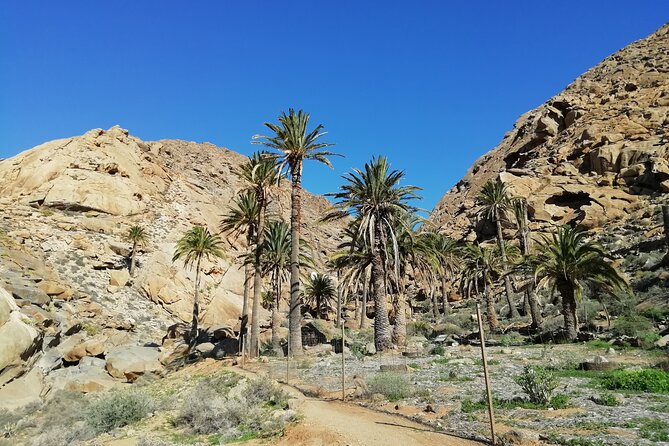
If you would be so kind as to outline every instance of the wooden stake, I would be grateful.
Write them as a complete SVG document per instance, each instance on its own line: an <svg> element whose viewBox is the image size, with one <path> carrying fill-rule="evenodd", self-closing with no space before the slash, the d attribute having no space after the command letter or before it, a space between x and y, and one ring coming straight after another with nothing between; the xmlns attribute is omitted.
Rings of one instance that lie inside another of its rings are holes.
<svg viewBox="0 0 669 446"><path fill-rule="evenodd" d="M287 346L286 363L286 384L290 383L289 382L289 368L290 348L290 332L289 335L287 342Z"/></svg>
<svg viewBox="0 0 669 446"><path fill-rule="evenodd" d="M345 399L345 357L344 353L345 337L345 333L344 329L345 325L344 321L342 320L341 326L342 332L341 346L342 362L342 401L346 400Z"/></svg>
<svg viewBox="0 0 669 446"><path fill-rule="evenodd" d="M494 418L492 394L491 389L487 365L487 360L483 327L481 313L479 304L477 302L476 308L477 312L477 316L481 346L481 351L485 382L487 403L491 434L491 444L496 445L495 425Z"/></svg>

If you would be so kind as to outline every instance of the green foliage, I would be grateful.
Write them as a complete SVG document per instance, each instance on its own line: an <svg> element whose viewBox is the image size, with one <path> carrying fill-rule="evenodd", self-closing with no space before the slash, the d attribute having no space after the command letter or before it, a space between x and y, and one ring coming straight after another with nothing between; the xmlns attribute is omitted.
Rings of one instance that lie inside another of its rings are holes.
<svg viewBox="0 0 669 446"><path fill-rule="evenodd" d="M657 418L653 419L649 418L635 418L625 424L625 427L638 429L640 437L656 442L660 442L669 441L669 423L661 419Z"/></svg>
<svg viewBox="0 0 669 446"><path fill-rule="evenodd" d="M606 446L605 442L601 440L585 438L586 437L578 437L568 438L551 433L546 435L547 439L550 443L565 446Z"/></svg>
<svg viewBox="0 0 669 446"><path fill-rule="evenodd" d="M152 411L153 402L145 395L136 391L134 392L114 392L103 396L89 406L87 413L87 422L98 432L108 432L116 428L122 427L145 418Z"/></svg>
<svg viewBox="0 0 669 446"><path fill-rule="evenodd" d="M651 369L645 369L641 370L615 370L600 377L601 386L609 390L617 390L635 392L660 393L669 393L669 373L661 370Z"/></svg>
<svg viewBox="0 0 669 446"><path fill-rule="evenodd" d="M622 405L622 403L616 396L611 393L605 392L596 397L591 398L593 402L599 405L613 407Z"/></svg>
<svg viewBox="0 0 669 446"><path fill-rule="evenodd" d="M425 321L412 321L407 324L407 334L411 336L416 335L425 336L423 337L428 338L433 334L433 329L431 324Z"/></svg>
<svg viewBox="0 0 669 446"><path fill-rule="evenodd" d="M629 316L622 316L615 321L613 327L613 333L616 335L636 336L641 332L649 331L654 329L652 321L643 316L637 315L631 315Z"/></svg>
<svg viewBox="0 0 669 446"><path fill-rule="evenodd" d="M514 378L514 381L521 387L523 391L529 398L530 402L537 404L547 404L551 400L552 394L559 384L559 380L552 372L545 368L532 366L526 366L522 374Z"/></svg>
<svg viewBox="0 0 669 446"><path fill-rule="evenodd" d="M607 349L612 346L608 342L600 339L596 339L589 341L586 343L586 347L590 350L594 350Z"/></svg>
<svg viewBox="0 0 669 446"><path fill-rule="evenodd" d="M433 364L444 365L448 364L450 361L450 359L448 358L439 358L437 359L432 360L432 361Z"/></svg>
<svg viewBox="0 0 669 446"><path fill-rule="evenodd" d="M442 345L438 345L434 347L433 347L431 351L430 352L431 355L443 355L445 351L444 347Z"/></svg>
<svg viewBox="0 0 669 446"><path fill-rule="evenodd" d="M505 347L518 345L522 345L525 340L523 336L516 332L510 332L510 333L502 335L499 340L500 344Z"/></svg>
<svg viewBox="0 0 669 446"><path fill-rule="evenodd" d="M412 385L407 377L396 373L385 372L374 375L367 383L368 392L370 395L375 394L382 394L390 401L397 401L411 396L412 392Z"/></svg>
<svg viewBox="0 0 669 446"><path fill-rule="evenodd" d="M519 408L538 410L553 409L564 409L570 407L571 403L569 397L564 394L557 394L545 403L535 403L519 398L505 400L493 398L493 407L496 409L504 409L509 410ZM473 401L469 399L464 399L461 403L461 411L464 413L469 413L486 409L487 405L485 399L482 399L478 401Z"/></svg>

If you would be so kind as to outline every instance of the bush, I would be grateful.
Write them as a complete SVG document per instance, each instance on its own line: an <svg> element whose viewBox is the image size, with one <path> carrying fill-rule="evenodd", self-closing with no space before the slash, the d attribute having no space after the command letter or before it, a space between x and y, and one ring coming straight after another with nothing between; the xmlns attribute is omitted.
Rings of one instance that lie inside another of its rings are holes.
<svg viewBox="0 0 669 446"><path fill-rule="evenodd" d="M407 334L411 336L418 335L423 336L428 339L433 333L433 329L430 323L423 321L412 321L407 324Z"/></svg>
<svg viewBox="0 0 669 446"><path fill-rule="evenodd" d="M652 331L654 328L652 321L645 317L638 315L632 315L628 316L623 316L614 322L613 332L617 335L636 336L642 332Z"/></svg>
<svg viewBox="0 0 669 446"><path fill-rule="evenodd" d="M108 432L116 428L122 427L145 418L149 414L152 409L153 403L146 395L136 392L114 392L103 396L90 405L87 411L87 423L98 432Z"/></svg>
<svg viewBox="0 0 669 446"><path fill-rule="evenodd" d="M284 427L284 418L275 416L276 408L282 408L286 406L287 397L279 388L266 380L258 379L245 382L231 392L229 388L221 387L217 388L210 386L210 380L203 380L189 392L175 421L176 425L186 425L194 434L216 434L223 442L228 441L270 436L279 433Z"/></svg>
<svg viewBox="0 0 669 446"><path fill-rule="evenodd" d="M661 370L648 369L642 370L617 370L600 377L601 385L608 390L614 390L655 393L669 393L669 373Z"/></svg>
<svg viewBox="0 0 669 446"><path fill-rule="evenodd" d="M622 405L622 403L616 396L610 393L606 392L597 397L591 397L592 401L599 405L613 407Z"/></svg>
<svg viewBox="0 0 669 446"><path fill-rule="evenodd" d="M550 402L553 392L559 384L559 379L547 369L542 367L526 366L522 374L518 376L513 380L521 387L523 391L529 398L530 402L543 405Z"/></svg>
<svg viewBox="0 0 669 446"><path fill-rule="evenodd" d="M394 373L384 372L386 373L378 373L369 380L367 384L368 394L382 394L390 401L397 401L409 397L412 393L412 386L408 379L402 375Z"/></svg>

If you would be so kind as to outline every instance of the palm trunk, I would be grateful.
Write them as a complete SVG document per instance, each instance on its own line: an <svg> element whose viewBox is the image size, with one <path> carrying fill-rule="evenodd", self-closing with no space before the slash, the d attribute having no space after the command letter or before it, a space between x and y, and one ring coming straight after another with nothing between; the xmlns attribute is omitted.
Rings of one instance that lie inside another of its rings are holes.
<svg viewBox="0 0 669 446"><path fill-rule="evenodd" d="M374 321L374 337L376 350L379 352L392 348L392 335L386 307L386 290L384 284L384 279L385 273L383 265L382 253L384 248L384 242L381 237L382 231L380 226L380 222L377 222L376 233L372 256L372 265L371 278L373 286L375 314Z"/></svg>
<svg viewBox="0 0 669 446"><path fill-rule="evenodd" d="M342 314L342 296L340 282L340 274L338 269L337 271L337 301L336 326L338 327L341 325L342 321L341 322Z"/></svg>
<svg viewBox="0 0 669 446"><path fill-rule="evenodd" d="M526 290L532 321L531 327L535 329L540 329L543 323L543 320L539 303L536 292L534 288L534 284L531 282L527 290Z"/></svg>
<svg viewBox="0 0 669 446"><path fill-rule="evenodd" d="M301 321L300 285L299 272L300 268L299 261L300 229L301 217L301 165L294 167L291 173L292 179L291 202L291 257L290 262L291 266L290 283L289 330L289 340L291 353L296 356L300 356L303 351L302 344Z"/></svg>
<svg viewBox="0 0 669 446"><path fill-rule="evenodd" d="M398 285L398 293L395 302L395 324L393 329L392 340L395 345L400 346L405 346L406 344L407 331L406 318L406 297L404 279L400 277Z"/></svg>
<svg viewBox="0 0 669 446"><path fill-rule="evenodd" d="M509 306L509 318L515 318L519 317L518 311L515 305L512 301L512 288L511 281L509 275L505 275L504 278L506 299ZM501 222L498 214L496 212L494 216L495 220L497 233L497 239L503 263L505 268L507 267L507 259L504 245L502 229Z"/></svg>
<svg viewBox="0 0 669 446"><path fill-rule="evenodd" d="M135 265L136 247L137 249L137 241L133 241L133 244L131 256L129 268L129 275L132 277L134 275Z"/></svg>
<svg viewBox="0 0 669 446"><path fill-rule="evenodd" d="M241 317L248 316L248 305L250 293L250 285L252 273L252 268L250 263L246 262L244 268L244 279L243 302ZM247 247L250 249L252 242L252 238L251 234L247 234Z"/></svg>
<svg viewBox="0 0 669 446"><path fill-rule="evenodd" d="M564 319L565 330L568 340L574 340L577 338L578 332L576 313L575 291L572 285L567 282L561 282L556 285L562 299L562 311Z"/></svg>
<svg viewBox="0 0 669 446"><path fill-rule="evenodd" d="M435 321L439 316L440 314L439 311L438 298L437 300L435 289L433 285L429 285L430 289L430 295L432 303L432 308L433 316L435 317Z"/></svg>
<svg viewBox="0 0 669 446"><path fill-rule="evenodd" d="M259 327L260 305L262 286L261 264L262 250L262 244L264 240L264 224L265 200L262 193L258 193L259 210L257 232L254 263L254 279L253 288L254 286L251 320L251 333L249 345L250 352L249 353L250 357L255 357L258 355L259 343Z"/></svg>
<svg viewBox="0 0 669 446"><path fill-rule="evenodd" d="M272 329L271 340L273 348L275 352L280 352L280 340L278 335L279 319L278 309L279 303L279 291L280 293L278 282L279 280L278 275L278 271L274 270L272 273L273 295L272 314Z"/></svg>
<svg viewBox="0 0 669 446"><path fill-rule="evenodd" d="M446 316L450 314L450 305L448 300L447 283L447 279L445 273L441 278L442 281L441 286L442 298L443 314Z"/></svg>
<svg viewBox="0 0 669 446"><path fill-rule="evenodd" d="M486 316L489 327L491 331L496 330L499 325L495 307L495 302L494 297L491 292L488 282L488 275L487 271L483 274L484 286L484 297L486 305Z"/></svg>
<svg viewBox="0 0 669 446"><path fill-rule="evenodd" d="M363 282L362 298L361 307L360 326L360 330L366 328L367 313L367 309L368 291L371 285L368 281L366 271L364 271L362 276Z"/></svg>
<svg viewBox="0 0 669 446"><path fill-rule="evenodd" d="M197 343L198 333L199 302L199 293L200 273L200 269L201 257L198 257L196 268L195 291L194 296L192 316L191 330L188 350L189 352L194 348Z"/></svg>

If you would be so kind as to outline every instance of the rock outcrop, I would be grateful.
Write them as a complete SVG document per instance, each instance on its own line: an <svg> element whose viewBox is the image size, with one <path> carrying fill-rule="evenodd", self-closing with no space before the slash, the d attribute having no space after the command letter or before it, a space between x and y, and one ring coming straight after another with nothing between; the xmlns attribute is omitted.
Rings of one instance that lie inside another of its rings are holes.
<svg viewBox="0 0 669 446"><path fill-rule="evenodd" d="M136 345L158 345L170 325L191 320L195 272L172 260L176 241L196 223L217 232L220 221L241 186L233 172L247 157L213 145L171 140L144 142L117 126L108 130L94 129L83 135L45 143L0 163L0 407L16 407L61 389L88 392L102 390L132 381L145 373L159 374L163 368L158 359L173 354L167 347L151 348ZM239 326L244 281L241 255L247 251L244 239L226 235L225 258L203 262L200 289L202 327L209 328ZM305 225L304 234L317 264L338 244L338 226ZM132 278L128 272L131 243L124 238L132 225L144 226L148 240L137 250L135 274ZM305 192L302 209L305 223L317 221L329 207L326 199ZM289 219L291 187L287 181L272 193L271 212ZM268 326L269 312L261 311L263 330Z"/></svg>
<svg viewBox="0 0 669 446"><path fill-rule="evenodd" d="M669 192L669 25L665 25L647 38L635 42L609 57L577 79L562 92L539 107L521 116L499 145L475 162L466 175L437 204L431 217L434 222L456 238L484 238L492 235L492 230L478 221L476 199L481 188L487 181L498 177L507 184L513 194L528 199L530 218L537 229L573 221L590 228L600 227L611 220L618 219L643 206L646 197Z"/></svg>

